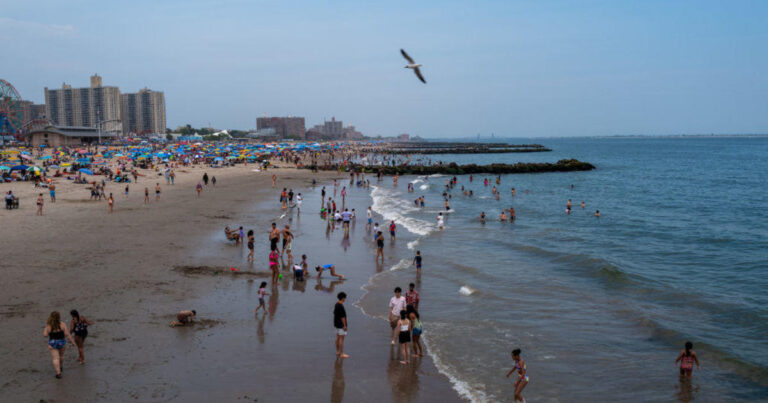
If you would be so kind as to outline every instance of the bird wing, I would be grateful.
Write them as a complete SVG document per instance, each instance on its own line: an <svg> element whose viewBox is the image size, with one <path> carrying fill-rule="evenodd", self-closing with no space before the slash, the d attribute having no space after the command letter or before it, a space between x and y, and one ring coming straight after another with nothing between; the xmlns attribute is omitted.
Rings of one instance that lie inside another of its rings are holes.
<svg viewBox="0 0 768 403"><path fill-rule="evenodd" d="M401 53L405 59L407 59L410 64L414 64L415 63L413 59L402 49L401 48Z"/></svg>
<svg viewBox="0 0 768 403"><path fill-rule="evenodd" d="M419 68L413 68L414 72L421 81L426 84L426 82L421 73Z"/></svg>

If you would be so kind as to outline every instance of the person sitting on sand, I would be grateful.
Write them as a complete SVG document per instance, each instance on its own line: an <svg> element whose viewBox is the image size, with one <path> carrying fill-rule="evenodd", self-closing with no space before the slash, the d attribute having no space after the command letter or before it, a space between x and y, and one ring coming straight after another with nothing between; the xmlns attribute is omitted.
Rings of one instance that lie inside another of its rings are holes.
<svg viewBox="0 0 768 403"><path fill-rule="evenodd" d="M225 233L228 240L233 240L237 243L239 243L239 233L236 231L231 230L227 225L225 228Z"/></svg>
<svg viewBox="0 0 768 403"><path fill-rule="evenodd" d="M316 270L318 273L318 278L320 278L324 270L329 270L331 275L337 277L344 280L344 276L336 273L335 270L335 265L331 264L327 264L320 266L316 266Z"/></svg>
<svg viewBox="0 0 768 403"><path fill-rule="evenodd" d="M186 310L180 311L177 315L177 320L171 322L169 326L173 327L178 326L184 326L187 324L191 323L196 315L196 310Z"/></svg>

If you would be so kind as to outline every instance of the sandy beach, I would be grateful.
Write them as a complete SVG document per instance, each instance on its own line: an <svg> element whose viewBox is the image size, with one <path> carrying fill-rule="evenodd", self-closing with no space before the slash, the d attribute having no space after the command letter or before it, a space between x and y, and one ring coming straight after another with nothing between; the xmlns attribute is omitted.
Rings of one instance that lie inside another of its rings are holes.
<svg viewBox="0 0 768 403"><path fill-rule="evenodd" d="M0 211L4 287L0 300L0 316L5 320L0 332L6 348L0 349L0 400L9 401L318 401L452 401L460 399L427 356L407 366L400 366L388 342L389 324L370 317L352 304L363 296L362 286L376 270L369 248L355 247L343 250L325 234L325 223L317 217L320 185L339 175L286 168L254 173L253 166L220 169L189 168L178 172L175 186L166 185L163 177L151 173L132 184L129 198L124 197L122 184L107 184L106 193L115 193L115 212L109 215L106 201L90 201L85 186L66 183L57 186L57 203L50 203L46 190L44 216L35 216L34 198L39 191L29 182L0 184L3 193L12 190L21 197L21 209ZM305 211L291 223L297 236L294 253L310 255L310 265L334 262L348 278L343 282L312 278L300 284L287 277L270 291L267 314L253 315L259 281L267 281L268 226L282 215L277 201L279 190L271 187L271 173L278 174L278 186L305 193ZM62 380L56 380L42 332L48 313L57 309L68 323L71 308L93 321L86 344L86 365L78 365L76 348L67 347ZM352 357L342 362L334 360L332 309L338 291L346 291L350 330L345 349ZM223 226L251 228L256 232L256 262L252 267L245 260L246 249L225 240ZM199 320L191 327L169 328L168 324L181 309L197 309ZM194 189L204 170L218 178L217 187L207 185L198 199ZM161 200L142 207L144 186L152 192L157 181L162 187ZM317 206L309 203L317 195ZM312 177L319 183L313 190Z"/></svg>

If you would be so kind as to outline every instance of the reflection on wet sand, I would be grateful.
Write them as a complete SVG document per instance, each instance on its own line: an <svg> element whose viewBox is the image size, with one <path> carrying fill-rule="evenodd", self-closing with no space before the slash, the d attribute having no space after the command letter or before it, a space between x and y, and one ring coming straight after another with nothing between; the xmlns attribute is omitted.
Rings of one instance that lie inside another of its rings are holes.
<svg viewBox="0 0 768 403"><path fill-rule="evenodd" d="M418 370L421 363L421 357L414 358L411 363L405 365L400 363L398 356L399 345L391 345L387 370L387 376L392 389L394 400L398 402L405 401L411 401L415 399L419 388L419 383Z"/></svg>
<svg viewBox="0 0 768 403"><path fill-rule="evenodd" d="M345 383L343 371L343 367L344 359L336 358L334 365L334 373L332 381L331 392L331 403L341 403L343 400L345 388Z"/></svg>

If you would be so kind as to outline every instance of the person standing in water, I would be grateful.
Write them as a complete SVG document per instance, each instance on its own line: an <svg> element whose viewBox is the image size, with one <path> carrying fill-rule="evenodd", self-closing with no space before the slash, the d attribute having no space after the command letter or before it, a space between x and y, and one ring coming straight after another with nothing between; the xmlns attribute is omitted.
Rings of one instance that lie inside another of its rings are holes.
<svg viewBox="0 0 768 403"><path fill-rule="evenodd" d="M376 261L380 257L381 259L382 264L384 260L383 250L384 244L384 239L383 234L381 231L377 231L379 232L376 232L376 236L375 240L377 248Z"/></svg>
<svg viewBox="0 0 768 403"><path fill-rule="evenodd" d="M257 314L259 309L263 308L265 313L266 313L266 311L265 296L269 295L266 291L267 282L263 281L262 281L258 290L258 298L259 304L255 310L255 314L256 312Z"/></svg>
<svg viewBox="0 0 768 403"><path fill-rule="evenodd" d="M400 312L405 310L406 306L406 302L405 298L401 294L403 290L399 287L394 288L394 296L390 299L388 317L390 322L391 328L391 344L394 345L395 343L396 331L398 324L400 316Z"/></svg>
<svg viewBox="0 0 768 403"><path fill-rule="evenodd" d="M51 354L53 366L56 373L56 378L61 379L62 363L67 338L74 346L76 344L73 339L66 325L62 320L58 311L53 311L49 316L46 322L43 336L48 338L48 349L50 354Z"/></svg>
<svg viewBox="0 0 768 403"><path fill-rule="evenodd" d="M247 245L249 252L247 257L247 261L250 262L254 262L255 259L254 254L254 232L253 230L249 230L247 234Z"/></svg>
<svg viewBox="0 0 768 403"><path fill-rule="evenodd" d="M524 402L525 400L522 395L522 391L528 383L529 379L525 362L520 358L521 351L519 348L513 350L511 354L514 361L514 367L505 375L508 379L513 372L518 372L518 378L514 384L514 401L520 401Z"/></svg>
<svg viewBox="0 0 768 403"><path fill-rule="evenodd" d="M397 327L399 331L398 336L400 347L401 359L400 364L408 364L410 361L410 353L411 331L411 323L407 316L407 310L400 310L400 318L397 323Z"/></svg>
<svg viewBox="0 0 768 403"><path fill-rule="evenodd" d="M77 346L79 355L78 360L81 365L85 364L84 351L84 341L88 334L88 326L93 325L93 323L83 316L80 315L77 310L72 309L70 312L72 319L70 326L70 332L74 334L75 345Z"/></svg>
<svg viewBox="0 0 768 403"><path fill-rule="evenodd" d="M691 341L687 341L684 346L685 347L683 351L681 351L675 360L675 365L680 362L679 372L681 378L691 378L693 369L694 362L698 368L696 369L701 369L697 354L693 350L693 345Z"/></svg>

